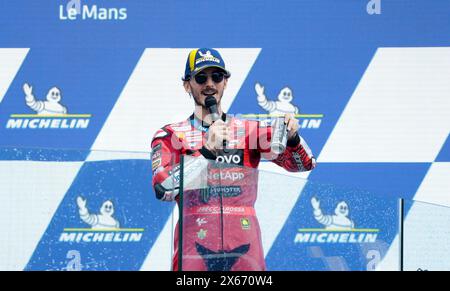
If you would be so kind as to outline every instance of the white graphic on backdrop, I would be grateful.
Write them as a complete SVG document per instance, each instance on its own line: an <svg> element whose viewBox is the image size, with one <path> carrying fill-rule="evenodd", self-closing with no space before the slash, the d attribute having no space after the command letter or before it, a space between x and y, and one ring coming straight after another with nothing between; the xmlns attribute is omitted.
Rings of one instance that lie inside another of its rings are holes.
<svg viewBox="0 0 450 291"><path fill-rule="evenodd" d="M114 206L112 201L108 200L103 203L100 209L100 214L96 215L97 214L90 214L86 206L87 201L81 197L77 197L77 204L79 208L79 214L81 219L87 224L91 225L92 229L116 229L120 228L119 222L113 217L114 211Z"/></svg>
<svg viewBox="0 0 450 291"><path fill-rule="evenodd" d="M450 94L450 83L447 78L450 74L450 48L379 48L346 106L318 158L321 163L334 163L338 162L351 163L407 163L434 162L448 136L450 128L450 102L448 102Z"/></svg>
<svg viewBox="0 0 450 291"><path fill-rule="evenodd" d="M348 204L344 201L342 201L336 206L334 215L324 215L320 207L320 201L314 197L311 199L311 203L314 210L314 217L320 224L324 225L327 230L346 230L354 228L354 222L348 218L349 212Z"/></svg>
<svg viewBox="0 0 450 291"><path fill-rule="evenodd" d="M291 104L292 98L293 100L293 95L292 91L289 87L285 87L279 92L278 97L278 101L268 101L264 91L264 87L260 83L256 83L255 88L257 95L257 99L258 103L263 109L267 111L271 114L278 115L283 115L287 113L299 114L299 109L295 105Z"/></svg>
<svg viewBox="0 0 450 291"><path fill-rule="evenodd" d="M33 87L26 83L23 86L23 91L24 89L26 103L28 107L37 112L38 115L54 115L67 114L67 108L60 103L62 96L60 89L56 87L52 87L48 92L46 97L46 101L37 101L33 93Z"/></svg>
<svg viewBox="0 0 450 291"><path fill-rule="evenodd" d="M25 48L18 49L16 48L0 48L0 65L1 63L0 70L0 103L2 102L7 90L15 77L23 62L25 58L28 53L29 49Z"/></svg>

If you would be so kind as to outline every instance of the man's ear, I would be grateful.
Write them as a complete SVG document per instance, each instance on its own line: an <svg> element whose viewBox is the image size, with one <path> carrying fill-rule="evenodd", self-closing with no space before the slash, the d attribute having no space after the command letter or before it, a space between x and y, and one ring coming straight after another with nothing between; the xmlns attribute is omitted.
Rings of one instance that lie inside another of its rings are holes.
<svg viewBox="0 0 450 291"><path fill-rule="evenodd" d="M226 89L228 80L228 78L225 78L224 81L224 89Z"/></svg>
<svg viewBox="0 0 450 291"><path fill-rule="evenodd" d="M184 81L183 84L184 87L186 92L190 94L192 93L191 87L189 83L189 81Z"/></svg>

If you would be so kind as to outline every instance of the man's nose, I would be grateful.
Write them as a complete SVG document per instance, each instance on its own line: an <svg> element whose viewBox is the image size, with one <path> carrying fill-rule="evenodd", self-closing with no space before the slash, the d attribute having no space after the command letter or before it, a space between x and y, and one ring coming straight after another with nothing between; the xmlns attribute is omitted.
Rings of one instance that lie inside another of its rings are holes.
<svg viewBox="0 0 450 291"><path fill-rule="evenodd" d="M208 76L207 80L205 84L206 87L209 87L214 88L214 83L211 76Z"/></svg>

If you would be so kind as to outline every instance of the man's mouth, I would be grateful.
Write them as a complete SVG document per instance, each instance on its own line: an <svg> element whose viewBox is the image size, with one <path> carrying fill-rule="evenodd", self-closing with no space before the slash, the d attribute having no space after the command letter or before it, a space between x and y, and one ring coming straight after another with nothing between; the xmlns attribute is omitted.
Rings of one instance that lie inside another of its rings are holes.
<svg viewBox="0 0 450 291"><path fill-rule="evenodd" d="M217 91L202 91L202 94L205 96L211 96L217 94Z"/></svg>

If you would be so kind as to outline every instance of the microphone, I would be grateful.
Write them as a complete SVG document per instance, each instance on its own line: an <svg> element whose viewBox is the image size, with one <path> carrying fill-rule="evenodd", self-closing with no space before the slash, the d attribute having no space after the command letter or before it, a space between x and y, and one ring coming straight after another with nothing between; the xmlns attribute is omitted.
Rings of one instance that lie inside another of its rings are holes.
<svg viewBox="0 0 450 291"><path fill-rule="evenodd" d="M217 107L217 102L213 95L212 97L211 95L209 96L207 96L205 100L205 105L209 112L210 112L211 116L213 122L217 121L220 118Z"/></svg>
<svg viewBox="0 0 450 291"><path fill-rule="evenodd" d="M210 112L212 120L212 122L214 122L220 119L220 115L219 115L217 107L217 102L213 95L212 97L211 95L209 96L207 96L205 100L205 105L209 112ZM227 142L224 139L223 144L223 152L227 152L225 150Z"/></svg>

